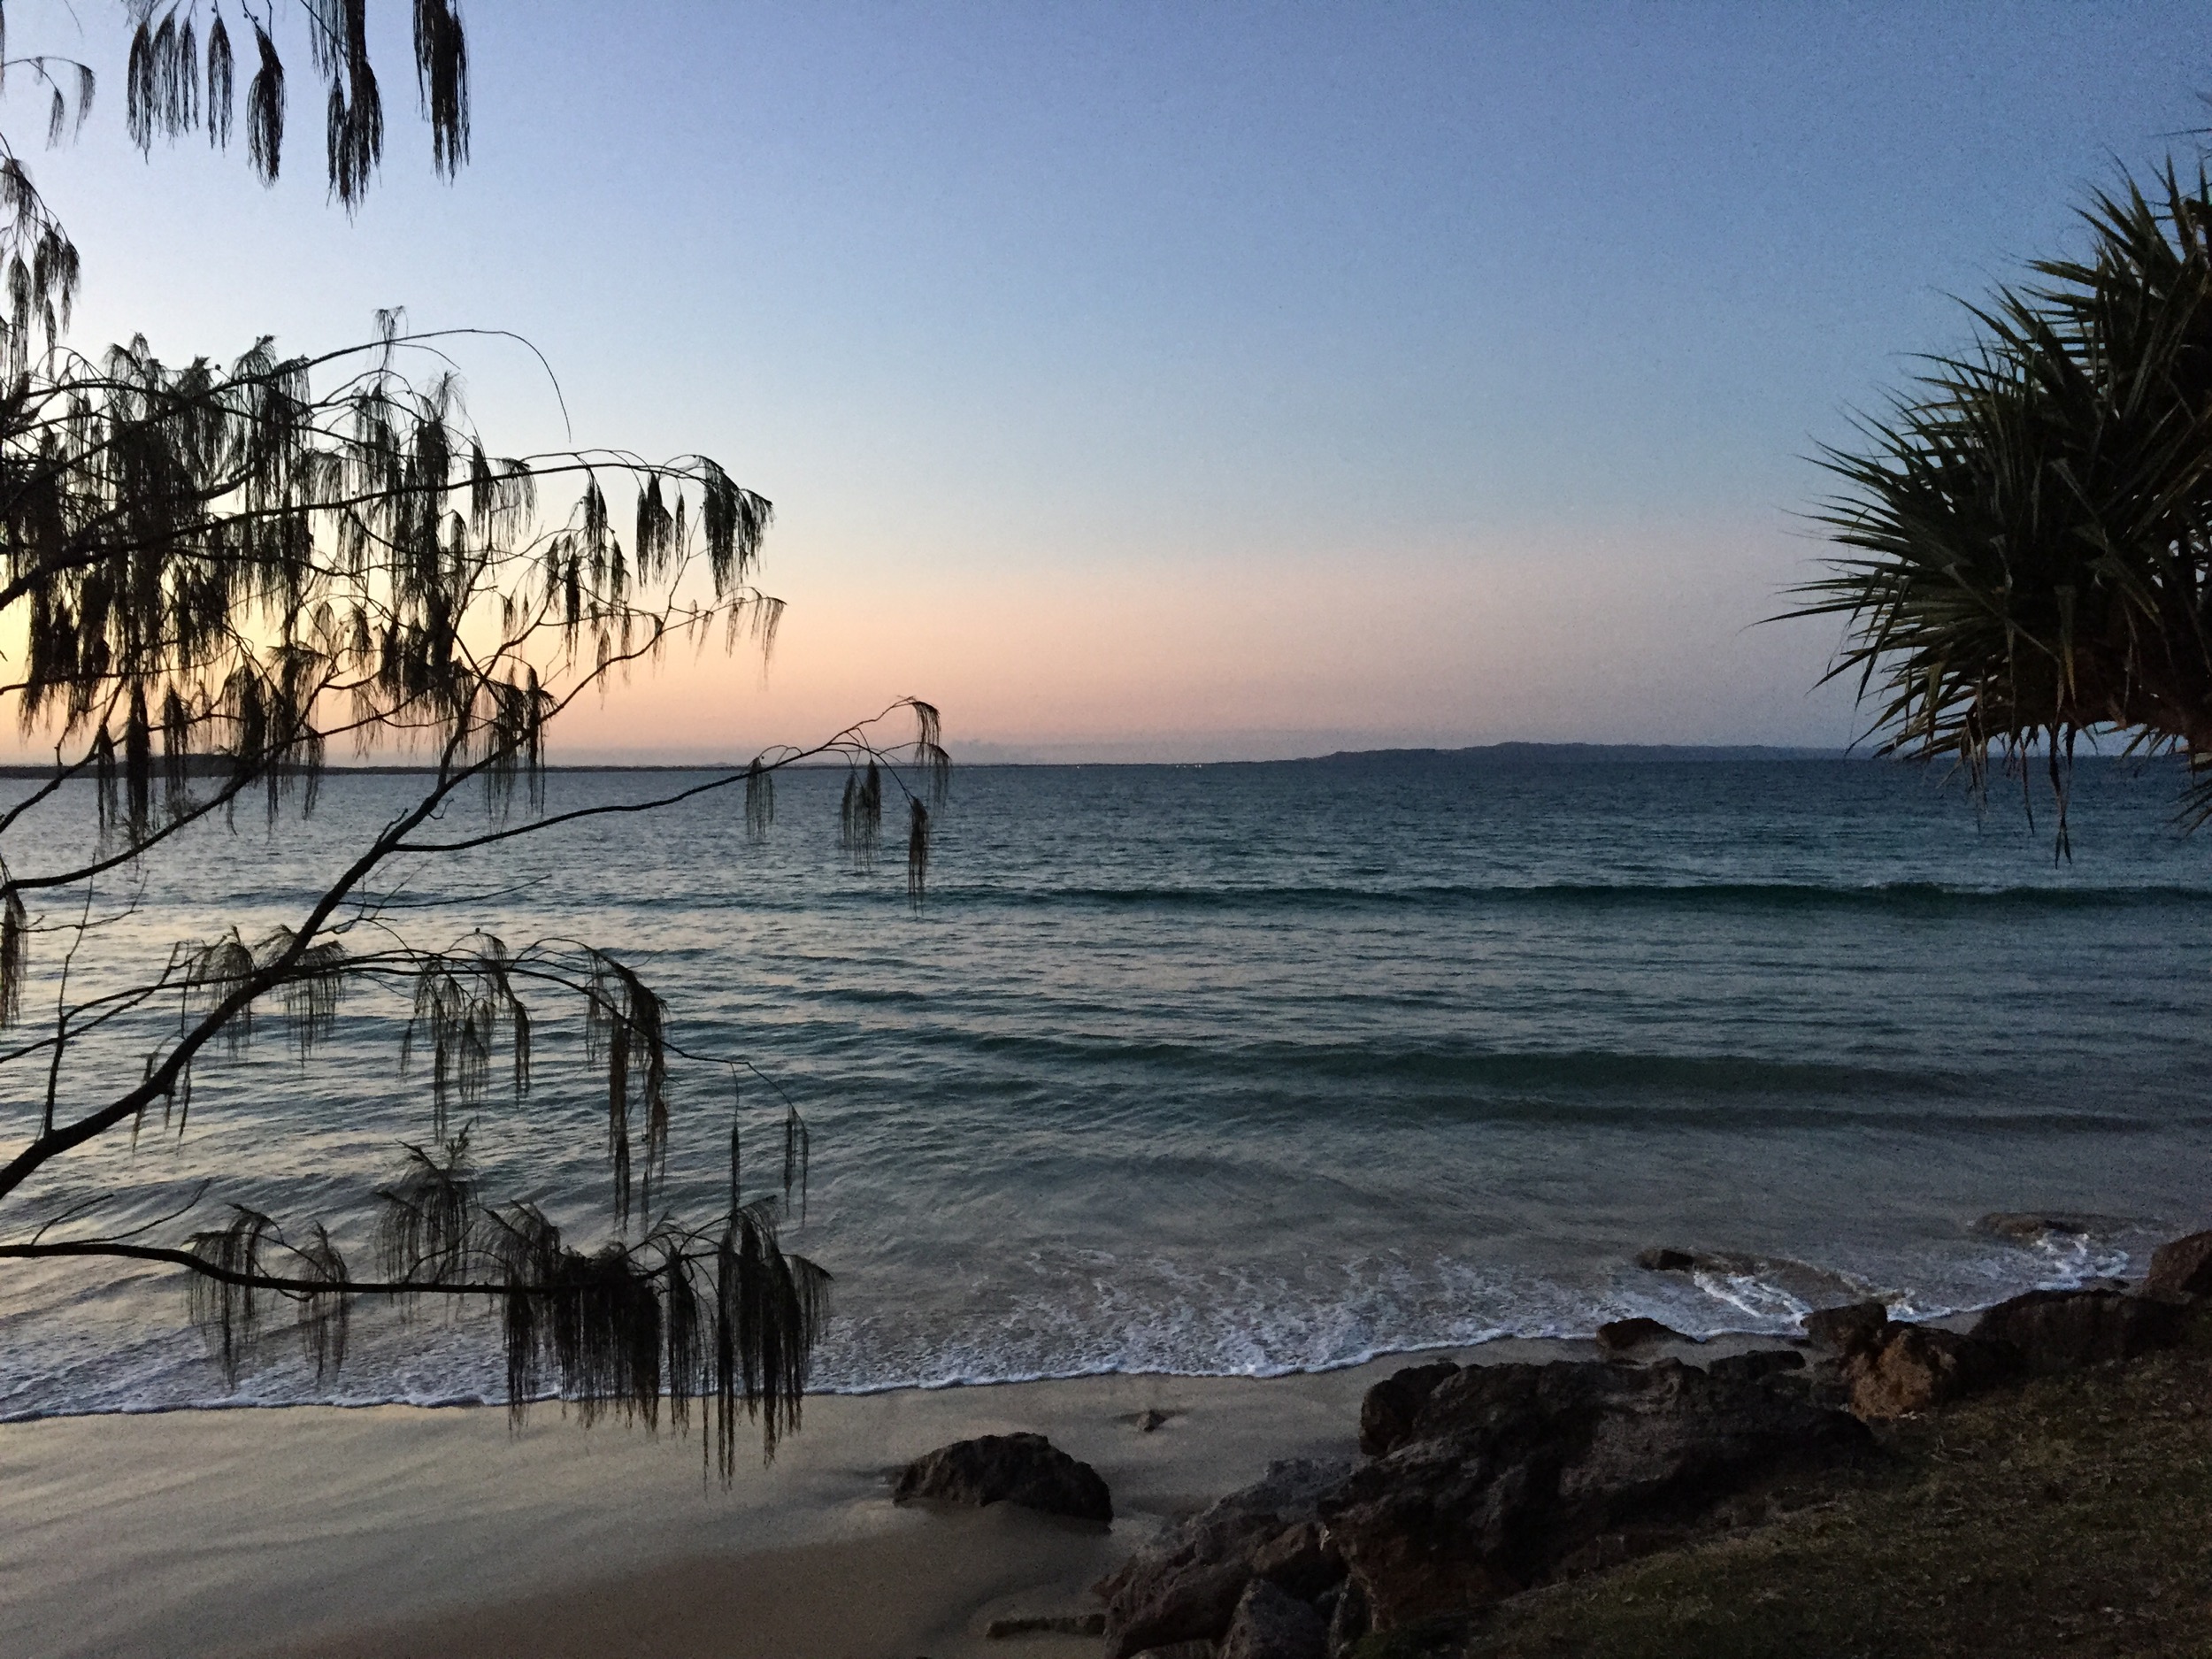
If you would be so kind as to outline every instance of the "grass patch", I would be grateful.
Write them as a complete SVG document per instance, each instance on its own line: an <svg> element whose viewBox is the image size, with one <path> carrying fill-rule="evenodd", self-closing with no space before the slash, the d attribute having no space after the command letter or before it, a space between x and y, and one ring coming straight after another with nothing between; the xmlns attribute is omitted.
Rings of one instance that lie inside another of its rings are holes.
<svg viewBox="0 0 2212 1659"><path fill-rule="evenodd" d="M1845 1655L2045 1659L2048 1655L2212 1656L2212 1344L2200 1333L2185 1351L2010 1388L1882 1432L1886 1457L1793 1496L1789 1512L1703 1543L1514 1599L1467 1624L1409 1629L1368 1639L1360 1659L1409 1659L1445 1653L1482 1659L1820 1659Z"/></svg>

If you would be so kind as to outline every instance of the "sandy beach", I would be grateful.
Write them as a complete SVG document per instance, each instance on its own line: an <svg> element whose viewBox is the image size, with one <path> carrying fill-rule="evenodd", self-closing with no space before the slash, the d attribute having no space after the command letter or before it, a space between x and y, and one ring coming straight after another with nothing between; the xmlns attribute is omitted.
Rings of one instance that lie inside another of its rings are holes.
<svg viewBox="0 0 2212 1659"><path fill-rule="evenodd" d="M1279 1457L1353 1455L1359 1397L1401 1356L1356 1369L1270 1379L1119 1377L812 1399L803 1433L786 1442L772 1467L745 1462L730 1489L703 1477L697 1440L603 1423L588 1430L555 1406L539 1407L518 1432L500 1409L300 1408L68 1417L0 1425L0 1651L10 1659L181 1659L204 1655L350 1659L482 1655L876 1659L1090 1652L1094 1645L1069 1637L987 1640L993 1617L1096 1610L1086 1587L1166 1522L1256 1478ZM912 1456L960 1437L1019 1430L1042 1432L1108 1479L1118 1517L1107 1532L1001 1505L979 1512L892 1505L887 1477ZM1460 1356L1488 1361L1589 1353L1586 1343L1496 1342Z"/></svg>

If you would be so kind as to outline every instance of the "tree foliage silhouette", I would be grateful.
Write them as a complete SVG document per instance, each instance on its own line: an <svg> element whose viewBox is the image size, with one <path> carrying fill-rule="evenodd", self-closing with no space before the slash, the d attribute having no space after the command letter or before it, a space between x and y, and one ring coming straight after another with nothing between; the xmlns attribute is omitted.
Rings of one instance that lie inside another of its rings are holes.
<svg viewBox="0 0 2212 1659"><path fill-rule="evenodd" d="M744 1057L688 1047L672 1012L632 964L582 941L510 943L481 929L425 944L390 910L403 870L604 818L741 793L749 832L766 834L780 771L841 757L872 811L839 823L848 849L874 847L886 786L908 803L910 891L926 879L930 806L948 772L934 709L913 698L823 740L641 795L547 810L546 734L564 711L680 641L769 651L782 607L755 582L771 505L703 455L655 461L614 449L496 457L468 419L449 357L467 331L418 334L386 312L369 342L311 357L281 356L265 338L231 363L163 364L142 339L90 360L63 344L77 257L10 151L0 167L11 300L0 419L0 705L53 754L0 810L0 1063L13 1108L0 1136L0 1259L160 1262L186 1271L190 1313L234 1382L283 1307L319 1374L343 1363L350 1312L362 1295L457 1298L498 1310L513 1410L542 1389L654 1423L704 1408L706 1448L728 1473L741 1418L757 1422L767 1453L797 1420L828 1276L784 1245L791 1194L805 1187L806 1129L787 1105L776 1179L750 1194L733 1120L719 1203L685 1216L668 1202L680 1072L738 1082L754 1075ZM107 1143L188 1133L195 1074L245 1051L273 1022L304 1063L364 999L401 1019L400 1069L423 1079L426 1134L373 1194L374 1266L357 1271L323 1217L286 1222L239 1204L212 1225L197 1220L203 1194L173 1214L101 1228L111 1190L68 1193L72 1164ZM335 743L416 758L420 787L359 843L342 846L281 926L180 943L154 964L104 945L184 836L254 829L299 846ZM488 1192L475 1152L487 1111L531 1096L536 1037L549 1008L572 1010L604 1108L609 1202L595 1240L575 1243L536 1202ZM219 144L230 132L231 47L219 12L202 45L190 5L135 5L127 118L139 145L201 126ZM372 176L383 137L359 0L303 0L318 67L328 83L331 190L350 207ZM441 0L416 0L417 67L438 171L450 174L468 153L467 53L457 12ZM265 177L280 165L283 75L265 21L250 19L263 66L247 94L250 153ZM25 62L83 116L94 83L35 58ZM481 826L457 832L448 818L465 794L481 803ZM912 719L910 740L878 737L891 713ZM89 834L73 839L70 814L88 806Z"/></svg>
<svg viewBox="0 0 2212 1659"><path fill-rule="evenodd" d="M1883 418L1863 422L1863 448L1825 452L1824 464L1846 488L1819 516L1847 554L1804 590L1801 615L1841 615L1849 634L1830 676L1855 676L1886 751L1955 757L1981 787L1993 756L2016 764L2039 751L2058 803L2060 850L2065 850L2068 769L2081 737L2102 730L2124 733L2130 750L2180 753L2200 780L2212 762L2212 188L2201 166L2191 181L2170 164L2147 189L2132 180L2093 198L2081 215L2089 246L2083 257L2036 263L2033 280L1970 309L1979 336L1970 353L1937 360ZM2212 808L2201 781L2188 796L2193 821Z"/></svg>

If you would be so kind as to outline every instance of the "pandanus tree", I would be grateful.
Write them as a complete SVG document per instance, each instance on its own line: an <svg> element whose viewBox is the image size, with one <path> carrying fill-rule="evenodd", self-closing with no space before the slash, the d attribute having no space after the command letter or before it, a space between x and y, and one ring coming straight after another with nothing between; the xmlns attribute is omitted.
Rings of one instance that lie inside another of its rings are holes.
<svg viewBox="0 0 2212 1659"><path fill-rule="evenodd" d="M787 1200L805 1182L806 1128L791 1109L775 1114L771 1182L749 1194L734 1119L714 1199L686 1213L672 1202L672 1133L687 1069L728 1102L750 1062L695 1043L633 961L583 941L510 941L482 930L413 938L390 905L404 871L554 833L584 820L741 797L749 834L767 833L778 773L807 762L849 765L839 834L856 856L875 847L886 798L904 803L909 894L918 900L927 864L931 797L947 776L934 709L913 698L818 742L612 800L548 803L546 740L564 712L680 641L767 652L782 608L755 582L771 505L703 455L656 462L618 449L496 457L465 415L445 334L411 334L395 312L360 346L288 357L264 339L231 363L163 364L142 340L91 359L63 344L76 254L11 155L0 212L12 310L0 323L0 710L51 751L0 803L0 1263L161 1263L182 1273L190 1312L234 1381L283 1314L320 1374L343 1363L350 1311L363 1296L480 1303L501 1320L511 1409L543 1391L655 1422L704 1410L703 1444L727 1475L742 1420L757 1423L766 1452L797 1420L828 1276L787 1246ZM303 1064L341 1022L380 1003L401 1033L397 1087L420 1093L423 1131L373 1193L373 1242L349 1260L326 1217L231 1204L204 1190L175 1214L103 1228L104 1190L72 1191L72 1164L114 1143L191 1133L193 1083L273 1023L287 1026ZM103 958L111 922L160 903L145 887L193 834L256 833L298 845L335 753L408 759L413 786L386 822L332 849L281 926L179 942L161 960ZM472 1151L501 1102L524 1110L548 1008L572 1010L604 1111L606 1204L581 1240L531 1201L489 1191ZM228 129L228 46L194 41L191 7L135 6L131 130ZM382 144L357 0L306 3L330 90L331 189L350 204ZM451 7L417 0L418 63L443 172L466 154L465 51ZM281 65L257 22L264 76L250 103L257 165L273 176L281 130ZM91 95L43 59L24 61L81 107Z"/></svg>
<svg viewBox="0 0 2212 1659"><path fill-rule="evenodd" d="M1846 554L1805 589L1800 615L1842 615L1848 636L1830 676L1855 676L1886 751L1957 758L1979 787L1993 758L2016 765L2039 753L2056 797L2062 850L2070 760L2085 734L2116 733L2132 751L2180 753L2200 778L2212 764L2212 185L2200 167L2192 182L2170 165L2147 189L2132 181L2093 197L2081 215L2088 245L2079 257L2036 263L2032 280L1971 310L1978 337L1970 352L1936 360L1883 417L1862 422L1863 447L1822 457L1845 489L1819 516ZM2191 791L2191 815L2200 819L2212 800L2200 785Z"/></svg>

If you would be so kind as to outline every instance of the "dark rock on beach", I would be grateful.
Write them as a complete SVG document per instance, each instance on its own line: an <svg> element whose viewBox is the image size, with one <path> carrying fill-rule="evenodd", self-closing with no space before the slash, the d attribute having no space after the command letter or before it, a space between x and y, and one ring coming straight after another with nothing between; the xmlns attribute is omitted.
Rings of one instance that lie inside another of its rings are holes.
<svg viewBox="0 0 2212 1659"><path fill-rule="evenodd" d="M991 1620L985 1627L986 1639L1001 1640L1042 1634L1094 1636L1102 1634L1104 1620L1101 1613L1073 1615L1020 1616Z"/></svg>
<svg viewBox="0 0 2212 1659"><path fill-rule="evenodd" d="M1805 1334L1813 1341L1847 1359L1880 1341L1889 1324L1888 1308L1881 1302L1870 1301L1819 1310L1807 1316L1804 1321Z"/></svg>
<svg viewBox="0 0 2212 1659"><path fill-rule="evenodd" d="M1793 1349L1759 1349L1741 1354L1723 1356L1709 1363L1705 1368L1709 1377L1730 1382L1765 1382L1805 1369L1805 1356Z"/></svg>
<svg viewBox="0 0 2212 1659"><path fill-rule="evenodd" d="M1436 1386L1461 1369L1451 1361L1440 1361L1402 1369L1370 1388L1362 1403L1358 1442L1361 1452L1371 1456L1384 1455L1409 1439L1415 1417Z"/></svg>
<svg viewBox="0 0 2212 1659"><path fill-rule="evenodd" d="M1369 1390L1360 1417L1361 1465L1288 1463L1186 1522L1099 1583L1107 1659L1323 1659L1409 1643L1426 1653L1482 1625L1491 1602L1728 1531L1754 1545L1768 1519L1838 1482L1824 1473L1876 1444L1865 1421L1910 1417L2020 1379L2019 1410L2072 1409L2032 1376L2136 1358L2182 1339L2192 1298L2212 1297L2212 1232L2164 1247L2140 1295L2106 1286L2028 1293L1987 1310L1971 1332L1892 1321L1878 1301L1823 1309L1806 1317L1806 1343L1724 1356L1700 1367L1672 1358L1463 1366L1446 1360L1402 1368ZM1886 1431L1891 1455L2016 1406L2013 1394L1940 1422ZM1610 1326L1601 1340L1615 1353L1678 1334L1651 1320ZM2078 1217L1998 1217L2039 1237ZM2017 1507L1982 1517L1999 1534L2019 1525ZM2117 1390L2170 1360L2111 1372ZM2065 1491L2046 1480L2037 1502L2063 1501Z"/></svg>
<svg viewBox="0 0 2212 1659"><path fill-rule="evenodd" d="M1600 1349L1610 1355L1623 1355L1660 1341L1690 1341L1694 1340L1657 1320L1641 1316L1607 1322L1598 1326L1594 1337Z"/></svg>
<svg viewBox="0 0 2212 1659"><path fill-rule="evenodd" d="M1141 1596L1110 1601L1104 1628L1110 1659L1188 1640L1211 1641L1225 1634L1252 1579L1248 1563L1237 1560L1210 1563L1189 1563L1142 1585Z"/></svg>
<svg viewBox="0 0 2212 1659"><path fill-rule="evenodd" d="M2112 1217L2041 1212L1996 1212L1980 1217L1973 1225L1976 1231L2024 1243L2032 1243L2049 1236L2080 1237L2096 1230L2101 1225L2111 1225Z"/></svg>
<svg viewBox="0 0 2212 1659"><path fill-rule="evenodd" d="M1345 1578L1344 1562L1318 1521L1307 1521L1293 1526L1253 1551L1248 1560L1256 1578L1271 1583L1293 1595L1313 1601Z"/></svg>
<svg viewBox="0 0 2212 1659"><path fill-rule="evenodd" d="M1717 1502L1760 1474L1847 1457L1868 1443L1863 1425L1756 1377L1710 1372L1664 1360L1644 1369L1599 1363L1469 1367L1437 1383L1417 1412L1409 1440L1355 1472L1320 1502L1321 1515L1377 1631L1473 1606L1672 1540Z"/></svg>
<svg viewBox="0 0 2212 1659"><path fill-rule="evenodd" d="M2212 1297L2212 1231L2195 1233L2158 1247L2140 1290L2145 1296L2173 1298Z"/></svg>
<svg viewBox="0 0 2212 1659"><path fill-rule="evenodd" d="M1105 1631L1109 1659L1120 1659L1182 1641L1217 1641L1225 1636L1249 1586L1263 1578L1289 1594L1316 1581L1341 1578L1341 1568L1317 1525L1319 1499L1343 1481L1347 1465L1301 1460L1273 1464L1261 1482L1224 1498L1130 1561L1094 1587L1107 1604Z"/></svg>
<svg viewBox="0 0 2212 1659"><path fill-rule="evenodd" d="M1103 1523L1113 1518L1109 1487L1092 1467L1054 1448L1043 1435L1027 1432L980 1437L948 1445L913 1461L901 1474L893 1491L895 1502L920 1499L980 1506L1004 1501L1048 1513Z"/></svg>
<svg viewBox="0 0 2212 1659"><path fill-rule="evenodd" d="M1865 1420L1886 1420L1911 1415L1968 1396L2018 1372L2018 1352L2008 1345L1931 1326L1906 1324L1886 1326L1878 1340L1860 1348L1846 1361L1844 1370L1852 1413Z"/></svg>
<svg viewBox="0 0 2212 1659"><path fill-rule="evenodd" d="M2034 1374L2048 1374L2106 1362L2131 1359L2174 1342L2179 1334L2180 1310L2170 1302L2102 1289L2032 1291L1985 1310L1972 1329L1974 1337L2011 1348L2024 1370Z"/></svg>
<svg viewBox="0 0 2212 1659"><path fill-rule="evenodd" d="M1308 1603L1261 1578L1251 1582L1237 1606L1218 1653L1218 1659L1328 1659L1328 1627L1319 1614Z"/></svg>

